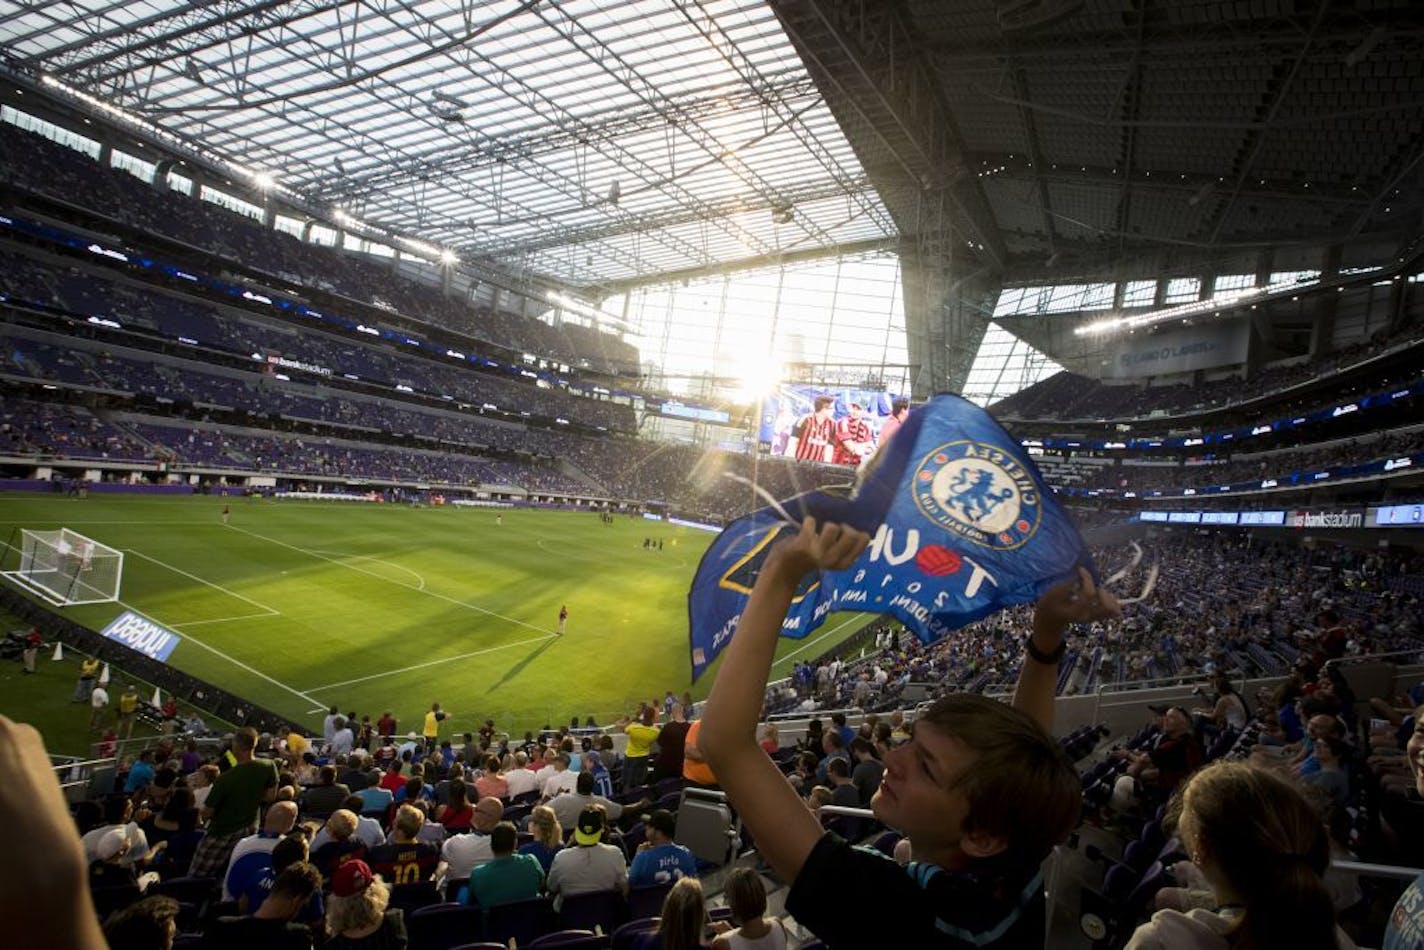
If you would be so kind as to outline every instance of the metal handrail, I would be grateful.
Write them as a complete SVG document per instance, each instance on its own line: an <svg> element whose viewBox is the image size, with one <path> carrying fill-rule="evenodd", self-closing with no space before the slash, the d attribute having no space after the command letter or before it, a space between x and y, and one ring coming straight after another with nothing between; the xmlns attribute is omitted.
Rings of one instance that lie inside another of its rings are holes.
<svg viewBox="0 0 1424 950"><path fill-rule="evenodd" d="M1391 657L1413 657L1417 659L1424 655L1424 646L1417 649L1393 651L1385 653L1369 654L1355 656L1334 658L1323 664L1327 667L1334 665L1346 666L1347 665L1387 659Z"/></svg>
<svg viewBox="0 0 1424 950"><path fill-rule="evenodd" d="M84 760L78 760L61 764L51 764L52 771L62 771L77 768L90 767L108 764L113 764L117 761L116 757L103 757L99 758Z"/></svg>
<svg viewBox="0 0 1424 950"><path fill-rule="evenodd" d="M1169 677L1161 677L1144 680L1131 681L1133 685L1149 689L1155 684L1161 688L1173 686L1185 686L1187 681L1200 681L1207 678L1208 674L1198 673L1189 676L1180 675ZM1103 707L1103 694L1110 691L1126 693L1138 691L1122 689L1125 683L1101 683L1094 691L1093 721L1100 721L1100 714ZM1243 695L1247 687L1248 679L1244 674L1237 680L1233 678L1233 682L1239 682L1238 695ZM1141 705L1140 701L1131 703L1115 703L1109 708L1118 708L1129 705ZM1278 677L1265 677L1270 680Z"/></svg>
<svg viewBox="0 0 1424 950"><path fill-rule="evenodd" d="M1351 861L1337 861L1331 861L1331 867L1342 871L1370 876L1384 877L1411 880L1424 873L1424 869Z"/></svg>

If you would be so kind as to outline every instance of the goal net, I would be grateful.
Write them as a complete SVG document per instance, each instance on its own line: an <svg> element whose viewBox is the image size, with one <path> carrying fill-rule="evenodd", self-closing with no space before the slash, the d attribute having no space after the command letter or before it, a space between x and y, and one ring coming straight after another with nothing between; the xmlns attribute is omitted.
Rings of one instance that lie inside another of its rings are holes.
<svg viewBox="0 0 1424 950"><path fill-rule="evenodd" d="M3 575L20 586L59 606L118 601L122 574L123 556L121 552L67 528L43 531L25 529L20 532L18 569L4 571Z"/></svg>

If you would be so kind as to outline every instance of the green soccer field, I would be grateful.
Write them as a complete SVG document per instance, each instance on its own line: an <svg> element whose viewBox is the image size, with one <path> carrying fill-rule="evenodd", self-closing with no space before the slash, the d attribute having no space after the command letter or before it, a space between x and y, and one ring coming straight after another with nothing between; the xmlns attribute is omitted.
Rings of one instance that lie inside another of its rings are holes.
<svg viewBox="0 0 1424 950"><path fill-rule="evenodd" d="M319 726L326 705L377 717L388 708L410 729L434 700L451 712L454 732L472 729L486 717L520 730L591 715L603 725L645 699L691 687L685 597L698 560L714 536L706 532L620 516L611 527L590 513L504 509L498 526L495 510L233 499L230 525L221 525L222 498L85 498L0 495L0 540L9 541L15 529L68 527L125 553L120 603L67 608L64 613L97 630L128 606L183 636L168 662L312 727ZM804 641L782 640L773 677L787 674L794 660L811 658L860 629L870 615L836 614ZM570 609L566 636L554 635L561 604ZM714 666L692 690L702 699L717 671ZM661 552L643 549L648 537L664 542Z"/></svg>

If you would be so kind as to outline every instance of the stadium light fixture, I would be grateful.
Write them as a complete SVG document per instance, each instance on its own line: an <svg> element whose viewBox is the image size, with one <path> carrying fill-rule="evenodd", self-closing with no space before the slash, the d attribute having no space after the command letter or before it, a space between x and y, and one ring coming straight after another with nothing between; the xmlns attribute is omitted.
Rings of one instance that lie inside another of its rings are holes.
<svg viewBox="0 0 1424 950"><path fill-rule="evenodd" d="M459 263L459 258L456 253L448 249L445 249L440 252L440 259L442 263L448 266L452 266Z"/></svg>

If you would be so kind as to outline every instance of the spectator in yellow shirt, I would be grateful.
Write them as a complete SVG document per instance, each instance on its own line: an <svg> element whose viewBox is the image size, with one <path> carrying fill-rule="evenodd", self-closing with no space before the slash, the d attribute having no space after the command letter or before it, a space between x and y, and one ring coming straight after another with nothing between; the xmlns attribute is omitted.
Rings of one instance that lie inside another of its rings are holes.
<svg viewBox="0 0 1424 950"><path fill-rule="evenodd" d="M655 724L657 716L656 708L652 706L645 706L638 721L630 721L632 717L624 720L624 731L628 737L628 744L625 752L623 772L623 784L625 792L644 784L647 776L652 743L657 740L661 730Z"/></svg>
<svg viewBox="0 0 1424 950"><path fill-rule="evenodd" d="M427 751L435 749L438 745L439 726L448 716L447 712L442 711L439 703L435 702L425 715L424 722L423 735L426 743Z"/></svg>
<svg viewBox="0 0 1424 950"><path fill-rule="evenodd" d="M76 703L88 702L96 681L100 665L99 660L93 656L81 660L79 678L72 701Z"/></svg>
<svg viewBox="0 0 1424 950"><path fill-rule="evenodd" d="M139 698L136 686L130 682L120 696L118 702L118 714L119 730L125 740L131 738L134 726Z"/></svg>

